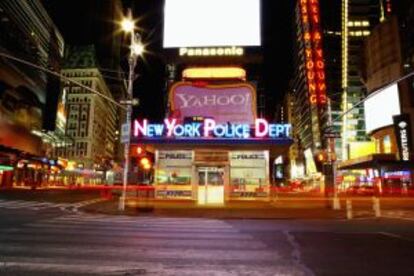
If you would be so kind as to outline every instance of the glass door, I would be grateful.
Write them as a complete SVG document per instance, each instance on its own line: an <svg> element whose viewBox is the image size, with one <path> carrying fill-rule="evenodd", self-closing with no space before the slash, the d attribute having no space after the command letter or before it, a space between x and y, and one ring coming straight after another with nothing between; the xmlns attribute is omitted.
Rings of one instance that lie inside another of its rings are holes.
<svg viewBox="0 0 414 276"><path fill-rule="evenodd" d="M198 204L224 204L224 169L219 167L198 167Z"/></svg>

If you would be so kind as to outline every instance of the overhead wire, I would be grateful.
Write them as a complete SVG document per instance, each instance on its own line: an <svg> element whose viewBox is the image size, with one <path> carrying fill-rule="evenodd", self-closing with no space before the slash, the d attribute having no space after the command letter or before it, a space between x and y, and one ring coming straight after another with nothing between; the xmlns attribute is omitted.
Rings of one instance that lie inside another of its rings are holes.
<svg viewBox="0 0 414 276"><path fill-rule="evenodd" d="M96 90L70 78L69 78L58 72L56 72L44 67L33 63L23 59L17 57L3 52L0 52L0 56L4 58L9 59L34 68L52 75L59 78L64 81L72 83L89 91L101 97L111 103L122 109L127 110L126 106L123 105L119 103L112 98Z"/></svg>

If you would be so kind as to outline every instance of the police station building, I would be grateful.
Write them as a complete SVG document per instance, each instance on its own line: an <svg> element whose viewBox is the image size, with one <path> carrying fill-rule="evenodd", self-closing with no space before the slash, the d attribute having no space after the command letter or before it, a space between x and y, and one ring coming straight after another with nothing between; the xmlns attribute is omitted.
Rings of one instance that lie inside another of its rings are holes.
<svg viewBox="0 0 414 276"><path fill-rule="evenodd" d="M263 119L256 119L252 126L248 124L217 123L212 119L206 119L196 122L178 123L177 119L167 119L161 124L152 124L145 120L135 120L133 127L133 140L137 144L144 145L147 149L151 148L155 152L154 177L155 198L160 199L170 199L195 201L199 204L224 204L229 201L236 200L268 200L274 173L274 161L285 154L291 142L290 135L290 125L284 124L271 124Z"/></svg>
<svg viewBox="0 0 414 276"><path fill-rule="evenodd" d="M138 117L133 126L132 142L154 153L154 178L155 198L162 199L192 200L200 204L221 204L234 200L268 200L270 188L276 177L283 178L283 171L274 169L283 164L290 144L291 125L273 124L257 116L257 87L261 87L263 61L261 39L260 1L221 1L219 6L207 1L180 1L168 0L165 5L164 14L164 29L163 44L167 75L166 83L168 100L166 118L163 122L154 123ZM186 14L192 19L186 21Z"/></svg>

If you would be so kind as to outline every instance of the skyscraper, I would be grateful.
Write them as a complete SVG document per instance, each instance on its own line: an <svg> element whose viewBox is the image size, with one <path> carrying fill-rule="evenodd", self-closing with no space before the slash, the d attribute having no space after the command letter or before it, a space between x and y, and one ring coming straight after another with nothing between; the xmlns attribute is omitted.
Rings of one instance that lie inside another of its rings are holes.
<svg viewBox="0 0 414 276"><path fill-rule="evenodd" d="M2 0L0 4L0 51L3 55L0 59L0 165L14 166L22 159L36 162L34 157L45 157L46 144L41 141L42 129L53 129L53 125L56 114L57 102L60 80L30 66L14 60L16 58L22 59L44 68L58 70L64 49L64 41L61 35L39 0L18 1L14 0ZM8 177L0 177L0 185L12 186L12 173L16 178L19 173L15 170L7 172ZM33 169L24 164L19 170L23 174L35 176Z"/></svg>
<svg viewBox="0 0 414 276"><path fill-rule="evenodd" d="M296 3L294 20L293 24L294 35L293 39L294 43L294 77L291 83L295 120L295 131L296 135L295 139L303 151L312 152L310 156L325 147L323 139L323 132L326 126L327 117L326 108L328 102L327 95L327 85L325 69L325 64L323 44L323 34L321 26L320 6L318 0L298 0ZM313 157L309 157L309 153L306 160L307 174L316 173L313 166L309 166L313 161Z"/></svg>
<svg viewBox="0 0 414 276"><path fill-rule="evenodd" d="M79 168L104 170L105 161L113 160L115 149L116 126L117 118L116 107L112 104L98 95L94 94L79 86L67 83L63 89L67 95L66 99L67 114L66 135L73 138L73 143L70 147L62 149L59 155L76 162ZM62 74L68 78L78 81L84 85L97 90L106 96L111 98L113 97L97 65L96 54L95 50L93 46L78 46L70 48L66 57L64 67Z"/></svg>
<svg viewBox="0 0 414 276"><path fill-rule="evenodd" d="M365 126L363 105L354 106L366 96L366 89L362 80L361 67L362 69L363 43L365 38L370 34L370 30L379 22L380 18L384 16L384 2L386 8L389 1L377 0L342 0L342 43L341 41L342 77L342 113L352 108L354 109L342 117L342 159L345 160L349 158L350 144L367 141Z"/></svg>

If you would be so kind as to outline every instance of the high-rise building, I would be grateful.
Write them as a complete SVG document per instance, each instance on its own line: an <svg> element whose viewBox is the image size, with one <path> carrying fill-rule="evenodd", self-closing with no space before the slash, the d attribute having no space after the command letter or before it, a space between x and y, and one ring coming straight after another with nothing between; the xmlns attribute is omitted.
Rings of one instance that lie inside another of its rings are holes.
<svg viewBox="0 0 414 276"><path fill-rule="evenodd" d="M342 41L341 49L342 53L341 57L342 61L342 112L346 112L353 107L353 109L342 117L342 159L346 161L349 157L350 144L367 141L364 118L364 112L363 105L356 106L366 95L366 88L362 80L362 75L361 71L363 58L363 43L365 38L370 35L372 28L385 16L384 5L387 9L389 1L369 0L342 0Z"/></svg>
<svg viewBox="0 0 414 276"><path fill-rule="evenodd" d="M76 162L78 168L93 170L105 170L114 156L117 132L117 116L116 107L102 97L72 83L66 83L63 89L66 94L66 108L67 112L66 125L66 135L73 137L73 146L64 148L60 154L64 156L69 160ZM108 97L114 98L101 73L97 62L95 48L92 46L75 46L69 48L66 57L62 74L66 77L98 91Z"/></svg>
<svg viewBox="0 0 414 276"><path fill-rule="evenodd" d="M275 120L279 123L290 124L292 127L292 133L293 143L290 147L285 162L285 173L289 179L295 179L304 177L304 167L303 150L301 150L298 141L300 130L296 126L295 119L298 117L294 115L294 111L295 99L293 96L291 91L287 91L284 96L282 103L278 104L276 108Z"/></svg>
<svg viewBox="0 0 414 276"><path fill-rule="evenodd" d="M412 40L408 39L414 30L414 24L410 23L410 16L414 6L411 2L411 13L409 5L401 8L404 1L398 2L398 8L393 12L397 5L391 7L391 2L386 1L382 14L380 18L380 23L372 28L369 35L364 39L363 72L364 81L366 85L368 96L364 101L365 123L366 131L372 142L368 143L358 149L350 151L350 159L340 164L339 169L343 171L356 170L363 172L375 171L381 178L373 178L372 185L378 187L380 193L394 193L398 191L405 193L413 188L414 181L412 167L413 153L412 146L413 129L411 125L414 120L413 77L404 74L404 69L408 69L412 73L411 51L409 51Z"/></svg>
<svg viewBox="0 0 414 276"><path fill-rule="evenodd" d="M342 93L341 78L341 19L341 3L338 1L324 0L320 0L321 6L321 21L323 33L323 46L325 59L327 95L330 101L330 108L331 114L327 114L331 116L333 125L330 131L336 134L341 132L342 120L339 119L342 113L341 104ZM342 147L341 144L341 139L335 139L335 157L340 159Z"/></svg>
<svg viewBox="0 0 414 276"><path fill-rule="evenodd" d="M326 108L328 103L326 70L323 45L324 35L321 23L321 13L319 1L315 0L302 0L296 2L295 15L293 18L294 42L294 76L291 85L295 118L296 140L298 148L302 149L302 156L305 151L312 153L305 158L307 170L307 174L310 175L317 172L312 169L315 166L307 166L314 162L312 156L325 147L324 138L323 134L326 127L327 117Z"/></svg>
<svg viewBox="0 0 414 276"><path fill-rule="evenodd" d="M54 17L55 21L62 29L69 44L74 45L94 45L96 50L97 59L99 63L99 69L115 100L119 101L125 99L126 95L126 74L121 67L121 61L127 62L128 54L128 49L125 45L123 52L122 49L122 42L125 37L121 31L119 23L124 15L123 6L123 1L119 0L104 1L100 0L90 0L81 2L81 6L88 10L94 11L93 16L86 13L79 13L79 5L75 5L70 1L41 0ZM117 117L118 119L117 125L119 130L126 116L123 110L119 109ZM123 152L123 147L117 142L116 151L116 158L119 163L122 160ZM76 20L70 20L65 16L61 16L64 14L77 14ZM82 28L82 32L72 32L69 30ZM122 51L126 56L122 56Z"/></svg>
<svg viewBox="0 0 414 276"><path fill-rule="evenodd" d="M34 157L45 157L45 145L42 141L42 130L53 130L56 116L57 100L60 90L60 80L53 76L49 75L26 64L13 60L14 57L42 67L59 71L64 49L64 39L39 0L20 1L16 0L2 0L0 4L0 52L8 56L0 56L0 165L15 165L22 159L28 161L20 166L19 170L24 174L27 179L34 179L36 175L40 175L40 170L36 172L30 168L30 162L37 162ZM2 184L2 176L6 172L0 171L0 187ZM7 177L7 186L11 186L11 177Z"/></svg>

